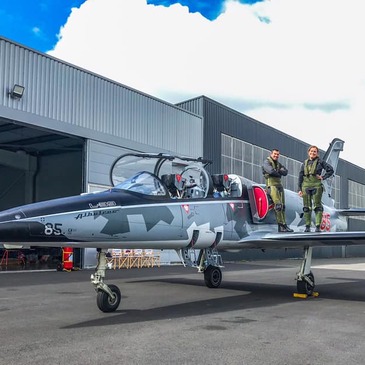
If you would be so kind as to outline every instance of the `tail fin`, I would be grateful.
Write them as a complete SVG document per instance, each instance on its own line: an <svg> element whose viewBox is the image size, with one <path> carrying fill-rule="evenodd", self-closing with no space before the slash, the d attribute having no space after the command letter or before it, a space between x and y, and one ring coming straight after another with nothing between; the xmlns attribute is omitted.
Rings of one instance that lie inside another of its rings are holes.
<svg viewBox="0 0 365 365"><path fill-rule="evenodd" d="M331 196L333 179L336 173L339 159L340 152L343 151L344 141L336 138L331 142L329 147L322 159L333 167L334 171L334 175L330 178L323 181L323 184L325 191L322 198L323 204L330 206L334 206L334 201Z"/></svg>

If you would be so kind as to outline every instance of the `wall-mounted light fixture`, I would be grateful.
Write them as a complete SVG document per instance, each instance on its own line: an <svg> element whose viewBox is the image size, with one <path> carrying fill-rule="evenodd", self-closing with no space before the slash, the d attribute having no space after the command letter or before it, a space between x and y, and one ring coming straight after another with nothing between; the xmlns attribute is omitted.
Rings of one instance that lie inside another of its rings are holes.
<svg viewBox="0 0 365 365"><path fill-rule="evenodd" d="M24 93L25 89L25 87L18 84L15 84L12 89L9 93L10 97L14 99L21 99Z"/></svg>

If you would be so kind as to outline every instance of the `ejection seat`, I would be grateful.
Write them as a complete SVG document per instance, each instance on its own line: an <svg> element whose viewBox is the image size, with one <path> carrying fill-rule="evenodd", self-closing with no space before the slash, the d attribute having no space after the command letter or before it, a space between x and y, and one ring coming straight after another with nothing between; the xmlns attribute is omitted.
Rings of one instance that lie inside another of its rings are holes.
<svg viewBox="0 0 365 365"><path fill-rule="evenodd" d="M228 196L230 184L229 178L227 174L213 174L211 175L213 186L214 191L213 196L216 197L224 197Z"/></svg>
<svg viewBox="0 0 365 365"><path fill-rule="evenodd" d="M183 188L184 183L180 174L165 174L161 176L161 180L166 187L169 193L172 198L181 198L181 195Z"/></svg>
<svg viewBox="0 0 365 365"><path fill-rule="evenodd" d="M212 177L213 185L216 192L220 194L220 196L225 197L241 197L242 193L242 183L238 175L230 174L231 175L223 174L213 174Z"/></svg>

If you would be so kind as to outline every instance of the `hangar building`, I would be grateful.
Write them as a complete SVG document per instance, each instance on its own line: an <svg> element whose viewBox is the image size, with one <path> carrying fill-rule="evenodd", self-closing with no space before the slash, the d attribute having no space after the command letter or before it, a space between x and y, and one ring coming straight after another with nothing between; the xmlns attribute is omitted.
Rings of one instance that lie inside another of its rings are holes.
<svg viewBox="0 0 365 365"><path fill-rule="evenodd" d="M110 186L109 169L114 160L121 155L130 151L151 152L165 152L193 157L202 156L213 161L211 172L225 172L236 173L262 183L260 165L270 149L279 145L283 161L291 172L286 181L287 188L296 189L297 176L301 161L306 154L307 144L203 96L174 105L86 70L0 37L0 167L1 171L0 188L0 210L23 204L103 189ZM365 206L365 170L341 159L335 181L335 198L338 208ZM351 254L361 254L361 249L344 248L317 250L319 256L341 256ZM89 259L87 252L80 252L78 260L86 267ZM361 229L365 222L357 219L350 223L354 229ZM283 251L277 252L271 255L285 256ZM275 146L270 145L275 140Z"/></svg>

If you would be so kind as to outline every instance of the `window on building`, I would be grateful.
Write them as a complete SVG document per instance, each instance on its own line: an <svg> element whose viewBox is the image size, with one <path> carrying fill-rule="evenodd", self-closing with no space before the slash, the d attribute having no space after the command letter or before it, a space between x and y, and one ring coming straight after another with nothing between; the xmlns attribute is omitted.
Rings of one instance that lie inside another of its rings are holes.
<svg viewBox="0 0 365 365"><path fill-rule="evenodd" d="M351 180L348 180L348 200L349 208L363 208L365 205L365 185L356 182ZM352 217L358 219L365 220L365 217Z"/></svg>

